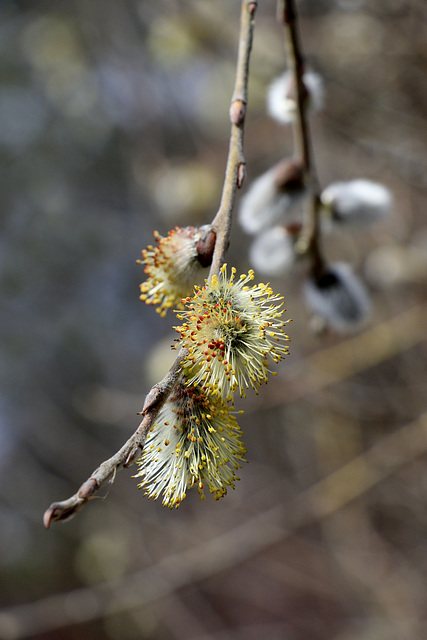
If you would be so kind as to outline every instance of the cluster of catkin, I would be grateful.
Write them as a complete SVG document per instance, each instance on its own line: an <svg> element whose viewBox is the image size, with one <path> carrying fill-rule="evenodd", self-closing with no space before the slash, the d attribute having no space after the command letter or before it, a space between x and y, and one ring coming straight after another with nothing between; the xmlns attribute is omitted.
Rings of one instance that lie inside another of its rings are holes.
<svg viewBox="0 0 427 640"><path fill-rule="evenodd" d="M235 415L233 400L235 393L245 398L248 388L257 391L273 372L271 366L278 363L288 352L282 296L275 295L268 284L253 284L254 274L252 270L238 277L234 268L228 271L225 263L213 277L205 279L215 250L216 233L210 224L199 227L174 228L165 238L154 232L155 243L143 251L141 263L145 268L146 280L141 285L141 300L155 306L162 317L172 308L181 324L175 328L179 335L176 346L185 350L178 379L148 435L136 475L147 496L157 499L160 495L165 506L178 507L190 487L196 485L203 499L206 487L217 498L222 497L237 479L235 472L240 467L246 453ZM304 235L307 219L304 213L307 200L315 198L318 218L315 231L319 236L333 226L350 227L374 222L386 216L391 204L391 195L384 186L366 179L334 183L315 194L307 179L307 169L302 158L284 158L254 181L241 201L239 219L243 229L254 237L250 250L250 261L256 269L270 276L280 276L292 269L297 261L310 258L310 252L300 250L300 238ZM368 296L362 284L346 263L329 263L322 255L310 271L304 289L305 299L312 313L331 329L344 332L357 328L366 319L370 306ZM267 98L268 113L281 124L294 123L299 106L295 97L296 77L288 71L271 84ZM307 115L321 108L323 101L323 82L318 74L308 71L302 77Z"/></svg>
<svg viewBox="0 0 427 640"><path fill-rule="evenodd" d="M147 279L141 286L141 299L156 306L162 316L173 307L182 325L174 327L180 335L177 346L185 348L187 354L182 363L179 378L148 435L136 477L141 478L140 485L148 496L157 499L161 494L164 506L177 507L185 497L188 488L196 485L203 499L206 486L218 500L237 479L235 472L244 460L245 450L233 407L234 393L244 397L249 387L257 392L262 382L267 382L271 364L279 362L288 351L288 335L284 332L283 301L267 284L252 284L255 275L252 270L237 279L234 267L228 274L226 264L201 286L195 284L211 261L215 243L215 235L210 226L175 228L165 238L155 233L156 246L150 246L142 252Z"/></svg>

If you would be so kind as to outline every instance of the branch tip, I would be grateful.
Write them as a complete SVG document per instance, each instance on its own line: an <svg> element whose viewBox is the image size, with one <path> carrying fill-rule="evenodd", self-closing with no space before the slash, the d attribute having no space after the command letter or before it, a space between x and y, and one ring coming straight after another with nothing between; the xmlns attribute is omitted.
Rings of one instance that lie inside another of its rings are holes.
<svg viewBox="0 0 427 640"><path fill-rule="evenodd" d="M55 505L52 505L44 512L43 517L43 522L44 526L47 530L51 527L50 526L53 516L53 506Z"/></svg>
<svg viewBox="0 0 427 640"><path fill-rule="evenodd" d="M45 512L43 516L43 523L46 529L49 529L52 522L61 521L65 521L73 518L83 505L85 504L86 500L80 499L75 500L73 495L73 498L64 502L52 503L48 509ZM67 506L71 502L71 506Z"/></svg>

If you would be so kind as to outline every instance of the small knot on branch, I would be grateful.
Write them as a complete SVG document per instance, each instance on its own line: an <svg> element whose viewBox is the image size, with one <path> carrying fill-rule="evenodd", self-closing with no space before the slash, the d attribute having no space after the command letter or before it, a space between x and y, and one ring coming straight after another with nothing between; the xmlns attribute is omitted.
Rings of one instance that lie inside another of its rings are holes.
<svg viewBox="0 0 427 640"><path fill-rule="evenodd" d="M81 487L78 492L78 497L84 500L88 500L99 488L98 483L94 478L89 478Z"/></svg>
<svg viewBox="0 0 427 640"><path fill-rule="evenodd" d="M149 410L150 412L159 400L160 392L158 385L154 385L150 391L147 395L145 399L143 408L139 415L145 416Z"/></svg>
<svg viewBox="0 0 427 640"><path fill-rule="evenodd" d="M240 163L238 167L237 174L237 187L240 189L242 186L246 176L246 167L245 163Z"/></svg>
<svg viewBox="0 0 427 640"><path fill-rule="evenodd" d="M230 109L230 119L232 123L237 126L242 124L244 122L246 111L246 104L242 99L237 99L232 102Z"/></svg>
<svg viewBox="0 0 427 640"><path fill-rule="evenodd" d="M143 444L140 440L132 444L132 446L123 464L123 468L128 468L133 462L135 458L139 451L143 449Z"/></svg>

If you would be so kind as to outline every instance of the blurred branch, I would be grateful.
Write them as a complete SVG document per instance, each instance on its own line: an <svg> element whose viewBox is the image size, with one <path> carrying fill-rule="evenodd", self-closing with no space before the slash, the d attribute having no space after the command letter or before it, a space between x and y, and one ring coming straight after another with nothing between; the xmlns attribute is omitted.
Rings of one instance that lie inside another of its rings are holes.
<svg viewBox="0 0 427 640"><path fill-rule="evenodd" d="M247 520L242 524L182 552L166 556L157 564L120 579L50 597L31 603L0 610L0 640L16 640L105 616L141 607L166 596L184 586L226 570L264 550L270 546L292 535L300 528L318 521L333 514L361 496L405 465L427 452L427 411L418 419L383 437L369 449L298 495L295 499L284 503L282 492L276 505Z"/></svg>
<svg viewBox="0 0 427 640"><path fill-rule="evenodd" d="M394 432L386 435L365 452L354 458L349 462L319 482L306 493L312 507L312 513L322 518L337 511L378 484L404 465L427 452L427 412L423 412L417 419Z"/></svg>
<svg viewBox="0 0 427 640"><path fill-rule="evenodd" d="M248 91L248 72L254 25L254 18L257 2L249 0L242 0L238 54L235 85L231 103L230 116L232 125L223 192L219 210L214 219L212 224L217 236L209 277L218 272L224 261L224 256L228 247L232 213L237 189L242 185L244 173L243 134ZM118 469L130 465L139 451L143 449L146 437L158 413L165 402L177 378L182 361L186 354L186 350L181 349L173 365L162 381L154 385L146 397L142 413L143 419L135 432L115 455L103 462L81 486L77 492L67 500L52 503L42 518L47 530L52 522L61 520L65 521L77 514L81 509L107 481L113 480Z"/></svg>
<svg viewBox="0 0 427 640"><path fill-rule="evenodd" d="M286 403L293 402L305 397L311 393L317 393L352 376L374 367L402 353L426 340L427 304L420 304L359 334L346 339L339 343L329 347L323 348L305 358L306 366L304 372L288 381ZM283 381L279 378L270 384L269 393L264 395L270 407L283 404Z"/></svg>
<svg viewBox="0 0 427 640"><path fill-rule="evenodd" d="M307 206L305 224L297 246L299 253L311 255L313 273L318 274L323 271L324 260L322 256L320 245L320 219L319 212L320 208L319 189L317 175L311 149L311 136L307 112L308 103L310 97L304 84L304 60L298 26L298 18L295 0L278 0L277 11L278 21L283 25L285 33L286 55L289 68L292 73L295 82L296 100L296 115L294 121L294 127L295 149L304 166L305 183L311 193Z"/></svg>
<svg viewBox="0 0 427 640"><path fill-rule="evenodd" d="M310 136L309 126L307 114L307 106L309 97L303 81L304 70L304 61L298 27L296 8L294 0L279 0L277 13L278 21L283 24L285 33L286 55L289 68L292 73L295 83L296 97L296 111L294 123L295 147L297 153L303 162L306 173L310 174L312 167Z"/></svg>

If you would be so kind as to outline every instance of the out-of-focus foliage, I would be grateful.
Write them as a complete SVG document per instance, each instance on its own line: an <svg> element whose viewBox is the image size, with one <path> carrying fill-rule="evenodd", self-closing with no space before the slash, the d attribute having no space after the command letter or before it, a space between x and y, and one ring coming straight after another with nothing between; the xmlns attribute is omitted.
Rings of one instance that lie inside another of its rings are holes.
<svg viewBox="0 0 427 640"><path fill-rule="evenodd" d="M312 336L300 292L303 272L273 282L285 296L291 323L291 355L259 397L246 400L240 423L245 430L249 461L234 492L217 503L190 494L176 513L143 498L129 472L121 471L105 500L94 500L72 523L44 532L40 516L50 502L70 496L99 463L114 452L134 429L145 393L166 371L174 356L172 323L138 301L142 268L134 263L157 229L163 235L176 225L209 223L218 207L228 145L228 116L237 46L239 3L225 0L5 1L0 4L0 154L1 160L0 269L1 315L0 404L0 638L202 639L383 640L425 637L427 457L422 428L400 432L426 410L427 352L425 341L427 280L426 165L427 52L425 38L427 7L422 0L300 0L301 34L310 65L325 78L325 108L312 119L314 150L321 184L362 177L387 184L395 199L392 216L375 228L356 234L334 233L326 238L331 261L347 258L367 281L373 300L373 319L363 334L350 339ZM250 100L245 137L248 181L292 151L291 135L265 115L265 89L284 67L282 32L274 20L275 2L259 2L251 71ZM249 238L234 225L229 261L241 271L247 270ZM108 597L98 586L107 583Z"/></svg>

